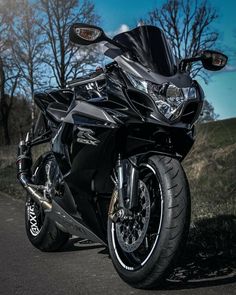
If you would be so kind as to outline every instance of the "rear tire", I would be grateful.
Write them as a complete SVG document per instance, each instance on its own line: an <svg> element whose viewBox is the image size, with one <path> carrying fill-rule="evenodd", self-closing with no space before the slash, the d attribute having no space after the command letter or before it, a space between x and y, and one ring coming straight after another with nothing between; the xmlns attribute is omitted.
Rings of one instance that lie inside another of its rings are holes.
<svg viewBox="0 0 236 295"><path fill-rule="evenodd" d="M143 207L138 215L142 214L142 220L148 220L148 227L143 238L141 245L138 236L142 236L141 230L144 230L145 226L139 225L138 222L131 221L132 229L128 230L127 222L121 226L108 218L108 245L112 261L118 273L123 280L135 288L150 289L160 286L162 282L174 265L186 242L189 228L191 211L190 204L190 193L187 179L182 167L178 160L165 156L155 156L149 158L146 163L140 164L140 183L144 183L148 191L147 195L149 198L146 203L142 200ZM139 228L138 234L133 234L135 226ZM132 241L139 240L136 246ZM120 228L125 230L120 233ZM150 210L146 208L150 205Z"/></svg>
<svg viewBox="0 0 236 295"><path fill-rule="evenodd" d="M25 208L25 226L27 235L29 240L33 246L41 250L46 252L59 250L68 240L70 235L58 229L54 221L50 220L44 213L43 209L28 195L26 199ZM42 156L38 162L38 164L33 170L33 174L36 170L36 174L34 176L34 183L44 185L46 181L46 165L50 164L53 168L51 172L54 176L56 173L57 165L54 157L50 154L46 155L47 156Z"/></svg>

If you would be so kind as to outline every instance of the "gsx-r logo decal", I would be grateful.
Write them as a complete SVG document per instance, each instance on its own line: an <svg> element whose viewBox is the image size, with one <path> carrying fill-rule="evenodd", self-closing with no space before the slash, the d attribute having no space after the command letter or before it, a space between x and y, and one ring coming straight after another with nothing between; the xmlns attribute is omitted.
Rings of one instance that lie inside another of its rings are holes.
<svg viewBox="0 0 236 295"><path fill-rule="evenodd" d="M94 137L92 136L96 133L93 130L85 128L79 127L77 127L77 129L79 132L77 134L77 142L85 144L95 145L96 147L100 141Z"/></svg>

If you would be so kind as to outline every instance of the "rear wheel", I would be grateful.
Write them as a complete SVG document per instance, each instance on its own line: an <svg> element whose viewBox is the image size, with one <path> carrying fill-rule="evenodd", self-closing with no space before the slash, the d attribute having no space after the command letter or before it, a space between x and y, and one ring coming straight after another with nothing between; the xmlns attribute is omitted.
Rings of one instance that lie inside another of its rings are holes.
<svg viewBox="0 0 236 295"><path fill-rule="evenodd" d="M26 232L29 239L32 244L37 248L43 251L54 251L58 250L67 242L69 238L69 234L65 233L58 229L54 221L50 220L44 213L44 211L40 205L39 205L28 195L26 200L25 207L25 222ZM54 188L57 185L56 182L58 178L58 170L57 165L53 156L49 154L45 157L42 157L42 162L37 165L34 170L34 183L39 185L48 185L49 181Z"/></svg>
<svg viewBox="0 0 236 295"><path fill-rule="evenodd" d="M178 255L183 248L186 240L190 221L190 197L188 183L184 172L179 162L175 159L169 157L157 156L151 156L146 163L140 164L139 181L139 203L131 217L119 219L114 223L109 217L108 224L108 243L111 257L114 265L118 273L124 281L136 288L153 288L160 284L162 280L167 274L173 265Z"/></svg>

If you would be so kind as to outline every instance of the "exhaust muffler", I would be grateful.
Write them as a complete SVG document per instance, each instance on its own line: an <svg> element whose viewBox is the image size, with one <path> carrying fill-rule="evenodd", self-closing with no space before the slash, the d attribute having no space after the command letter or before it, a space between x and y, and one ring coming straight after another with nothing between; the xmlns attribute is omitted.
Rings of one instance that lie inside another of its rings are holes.
<svg viewBox="0 0 236 295"><path fill-rule="evenodd" d="M29 135L27 134L25 142L24 140L20 141L18 148L18 152L16 164L17 166L17 177L18 179L22 185L31 196L34 201L40 205L41 205L44 210L51 210L52 206L49 200L45 199L45 198L42 193L39 192L39 187L41 186L34 185L31 180L31 168L32 164L31 147L29 139Z"/></svg>

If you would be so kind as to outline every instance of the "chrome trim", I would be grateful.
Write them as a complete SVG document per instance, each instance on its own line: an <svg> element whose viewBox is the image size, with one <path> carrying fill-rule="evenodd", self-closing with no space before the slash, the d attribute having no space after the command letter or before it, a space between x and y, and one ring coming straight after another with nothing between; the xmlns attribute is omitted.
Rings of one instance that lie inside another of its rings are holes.
<svg viewBox="0 0 236 295"><path fill-rule="evenodd" d="M17 178L25 189L30 194L31 198L45 210L51 210L52 205L51 204L48 199L44 197L45 196L38 191L44 189L44 187L40 185L34 185L31 180L31 176L29 171L30 171L32 163L31 162L31 156L30 151L31 147L26 144L30 141L29 140L29 134L27 134L26 138L28 141L27 143L24 141L20 141L20 143L18 149L18 155L16 163L18 172ZM29 154L28 156L27 152L28 150Z"/></svg>
<svg viewBox="0 0 236 295"><path fill-rule="evenodd" d="M85 80L72 82L68 82L67 84L69 87L73 87L89 83L91 83L102 80L105 80L106 77L104 73L101 74L93 78L90 78Z"/></svg>
<svg viewBox="0 0 236 295"><path fill-rule="evenodd" d="M23 186L27 191L35 202L41 206L45 210L51 210L52 206L52 205L49 201L45 199L43 195L37 191L38 190L32 187L31 186L30 181L25 174L21 173L18 177L19 180Z"/></svg>

